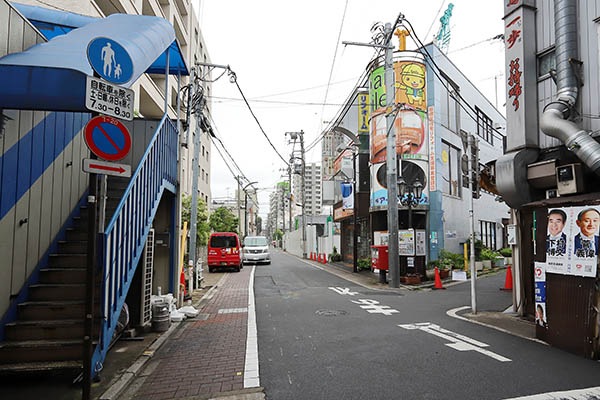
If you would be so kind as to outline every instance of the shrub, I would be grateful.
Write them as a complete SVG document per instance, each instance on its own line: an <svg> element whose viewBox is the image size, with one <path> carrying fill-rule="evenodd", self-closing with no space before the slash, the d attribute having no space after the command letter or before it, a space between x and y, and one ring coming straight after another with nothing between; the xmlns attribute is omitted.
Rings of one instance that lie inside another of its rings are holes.
<svg viewBox="0 0 600 400"><path fill-rule="evenodd" d="M494 261L499 258L500 258L501 254L485 247L484 247L481 252L481 258L484 260L490 260Z"/></svg>
<svg viewBox="0 0 600 400"><path fill-rule="evenodd" d="M464 264L464 259L463 255L450 252L443 249L440 251L439 265L440 267L450 269L455 268L459 268L459 269L463 268Z"/></svg>
<svg viewBox="0 0 600 400"><path fill-rule="evenodd" d="M510 248L504 248L499 251L502 256L507 257L512 257L512 249Z"/></svg>
<svg viewBox="0 0 600 400"><path fill-rule="evenodd" d="M357 262L358 271L359 270L370 270L371 268L371 259L369 258L359 258Z"/></svg>

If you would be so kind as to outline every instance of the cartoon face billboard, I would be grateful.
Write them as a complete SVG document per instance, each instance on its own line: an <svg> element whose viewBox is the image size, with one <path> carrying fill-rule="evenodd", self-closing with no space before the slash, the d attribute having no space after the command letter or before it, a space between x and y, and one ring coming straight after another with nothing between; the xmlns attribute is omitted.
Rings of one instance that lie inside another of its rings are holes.
<svg viewBox="0 0 600 400"><path fill-rule="evenodd" d="M395 95L394 122L392 127L388 127L386 112L387 101L383 66L374 67L369 78L369 96L371 100L370 127L371 135L370 139L371 187L371 207L387 205L387 189L386 178L387 136L391 133L395 133L395 143L396 153L402 161L402 175L409 184L414 183L416 179L422 183L424 187L422 204L428 204L429 187L426 183L429 172L428 164L429 160L427 105L426 98L426 68L420 54L411 52L396 52L394 63L394 89ZM393 128L393 132L388 131Z"/></svg>

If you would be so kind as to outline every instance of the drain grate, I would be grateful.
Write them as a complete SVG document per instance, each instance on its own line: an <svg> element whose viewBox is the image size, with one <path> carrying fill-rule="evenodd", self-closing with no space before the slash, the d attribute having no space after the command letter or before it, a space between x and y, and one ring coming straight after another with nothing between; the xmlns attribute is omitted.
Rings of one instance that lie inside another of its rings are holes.
<svg viewBox="0 0 600 400"><path fill-rule="evenodd" d="M342 310L334 310L320 309L322 310L318 310L314 313L320 316L335 316L346 315L347 313L346 311Z"/></svg>

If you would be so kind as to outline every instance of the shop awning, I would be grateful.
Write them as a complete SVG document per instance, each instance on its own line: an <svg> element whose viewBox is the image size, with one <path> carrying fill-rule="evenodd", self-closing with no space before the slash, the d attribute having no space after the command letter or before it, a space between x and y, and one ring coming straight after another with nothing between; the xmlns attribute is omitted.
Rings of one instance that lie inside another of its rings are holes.
<svg viewBox="0 0 600 400"><path fill-rule="evenodd" d="M130 86L144 73L164 74L166 67L166 52L169 51L169 73L185 75L189 73L176 40L173 26L165 19L151 16L120 14L114 14L106 18L92 18L74 14L61 16L55 11L29 7L31 12L35 11L38 23L53 24L58 27L58 22L66 24L59 26L68 33L56 35L46 43L38 44L21 53L10 54L0 59L0 74L4 83L0 87L0 108L44 110L55 111L85 111L85 76L94 74L87 58L87 47L90 41L98 37L106 37L116 41L128 52L133 62L133 78L122 86ZM19 5L19 12L35 17ZM66 25L84 24L80 27L70 27Z"/></svg>

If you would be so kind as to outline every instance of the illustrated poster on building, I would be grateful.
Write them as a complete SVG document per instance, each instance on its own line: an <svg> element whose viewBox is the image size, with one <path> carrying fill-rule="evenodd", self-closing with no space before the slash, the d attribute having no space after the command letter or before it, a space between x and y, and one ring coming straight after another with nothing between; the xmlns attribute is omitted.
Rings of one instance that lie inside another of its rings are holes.
<svg viewBox="0 0 600 400"><path fill-rule="evenodd" d="M416 230L416 256L425 256L426 254L427 247L426 242L426 231L424 230Z"/></svg>
<svg viewBox="0 0 600 400"><path fill-rule="evenodd" d="M534 276L535 282L536 323L540 326L547 328L546 297L546 264L541 262L535 262Z"/></svg>
<svg viewBox="0 0 600 400"><path fill-rule="evenodd" d="M415 256L415 233L413 229L409 229L407 230L399 230L398 234L398 238L399 244L398 252L400 256Z"/></svg>
<svg viewBox="0 0 600 400"><path fill-rule="evenodd" d="M599 231L600 221L600 206L584 206L580 207L553 208L548 210L548 226L546 240L546 250L547 272L568 275L572 275L588 277L595 277L597 268L597 254L600 249Z"/></svg>

